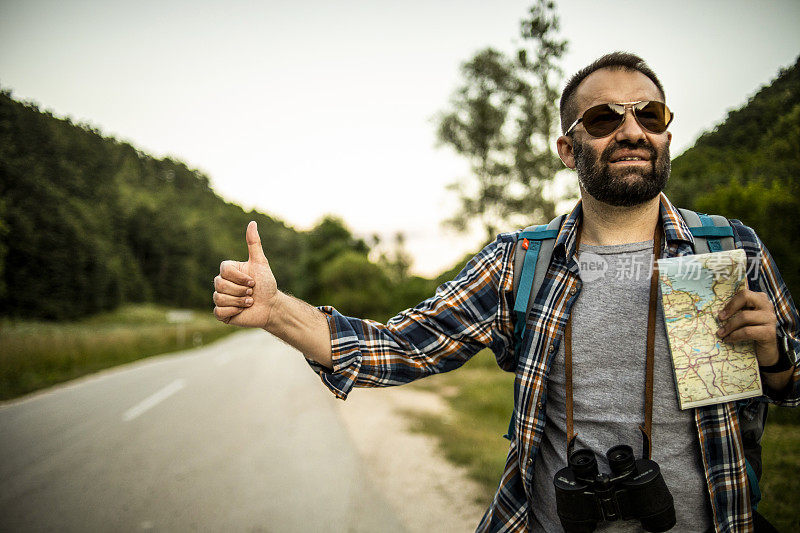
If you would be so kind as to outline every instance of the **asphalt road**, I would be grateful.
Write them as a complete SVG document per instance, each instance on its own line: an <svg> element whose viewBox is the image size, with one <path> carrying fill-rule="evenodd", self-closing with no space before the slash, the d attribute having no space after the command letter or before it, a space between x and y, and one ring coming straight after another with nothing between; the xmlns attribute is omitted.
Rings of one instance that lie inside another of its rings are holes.
<svg viewBox="0 0 800 533"><path fill-rule="evenodd" d="M334 407L335 400L296 352L260 330L235 334L213 345L173 355L155 357L95 375L0 406L0 531L205 531L330 532L403 531L398 520L382 496L375 491Z"/></svg>

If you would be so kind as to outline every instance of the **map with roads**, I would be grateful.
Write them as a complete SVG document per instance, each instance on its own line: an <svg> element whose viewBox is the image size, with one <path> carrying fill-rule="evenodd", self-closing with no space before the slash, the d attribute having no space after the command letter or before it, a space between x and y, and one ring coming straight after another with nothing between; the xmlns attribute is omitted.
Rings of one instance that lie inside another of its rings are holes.
<svg viewBox="0 0 800 533"><path fill-rule="evenodd" d="M715 334L721 324L717 317L719 313L736 292L745 289L746 255L742 249L695 255L658 260L658 271L668 340L672 356L679 401L681 409L725 402L762 395L762 390L754 344L750 342L731 344L721 340Z"/></svg>

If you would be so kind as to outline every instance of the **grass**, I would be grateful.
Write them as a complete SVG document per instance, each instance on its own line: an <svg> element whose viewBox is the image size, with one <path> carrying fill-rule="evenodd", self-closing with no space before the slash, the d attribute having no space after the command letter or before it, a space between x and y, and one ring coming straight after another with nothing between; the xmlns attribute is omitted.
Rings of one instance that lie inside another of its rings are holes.
<svg viewBox="0 0 800 533"><path fill-rule="evenodd" d="M478 482L483 490L479 504L488 506L502 474L509 443L500 436L506 432L513 405L513 375L498 369L491 351L483 350L459 370L420 381L410 386L442 394L448 402L452 411L448 417L411 414L415 429L436 437L444 454L450 461L466 467L471 478ZM763 474L761 482L762 499L758 510L780 531L800 531L800 409L778 408L771 406L765 433L762 441Z"/></svg>
<svg viewBox="0 0 800 533"><path fill-rule="evenodd" d="M457 371L430 377L411 386L435 392L445 391L445 397L452 409L452 415L444 418L431 415L413 414L414 428L419 431L430 434L438 438L445 456L454 463L466 466L471 478L478 482L482 490L479 504L489 506L504 468L509 442L501 436L507 431L513 405L512 395L514 376L499 369L491 352L483 350Z"/></svg>
<svg viewBox="0 0 800 533"><path fill-rule="evenodd" d="M6 400L107 368L146 357L209 343L236 330L216 321L210 313L186 312L184 318L189 320L179 324L168 321L169 309L152 305L133 305L76 322L61 323L26 321L0 321L0 400Z"/></svg>
<svg viewBox="0 0 800 533"><path fill-rule="evenodd" d="M765 431L762 441L763 474L760 485L763 497L758 509L779 531L785 532L800 531L800 408L779 408L771 406Z"/></svg>

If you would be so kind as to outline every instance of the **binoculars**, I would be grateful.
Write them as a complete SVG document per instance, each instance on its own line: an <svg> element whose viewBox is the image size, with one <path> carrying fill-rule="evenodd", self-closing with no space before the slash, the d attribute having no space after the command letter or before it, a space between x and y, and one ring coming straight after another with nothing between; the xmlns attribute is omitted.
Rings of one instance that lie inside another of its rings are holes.
<svg viewBox="0 0 800 533"><path fill-rule="evenodd" d="M619 445L609 449L606 454L612 474L599 473L596 457L589 449L577 449L568 456L568 466L558 471L554 477L554 482L558 516L565 531L569 533L588 533L594 531L600 521L610 521L636 519L640 521L644 530L652 532L664 532L674 527L676 520L673 499L661 474L658 464L650 459L635 459L631 446Z"/></svg>

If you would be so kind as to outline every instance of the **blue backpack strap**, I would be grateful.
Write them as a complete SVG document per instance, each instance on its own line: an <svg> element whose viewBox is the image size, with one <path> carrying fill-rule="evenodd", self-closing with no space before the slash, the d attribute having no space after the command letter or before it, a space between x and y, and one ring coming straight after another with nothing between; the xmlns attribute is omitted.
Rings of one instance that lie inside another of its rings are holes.
<svg viewBox="0 0 800 533"><path fill-rule="evenodd" d="M518 236L515 253L514 276L513 285L514 289L515 335L515 353L518 357L520 346L526 330L526 319L550 262L555 241L564 215L552 220L549 224L533 226L524 229Z"/></svg>
<svg viewBox="0 0 800 533"><path fill-rule="evenodd" d="M554 244L565 215L561 215L546 225L537 225L528 227L521 231L518 237L515 251L512 287L514 298L515 329L514 334L514 352L516 360L515 368L518 363L523 340L526 330L527 316L533 304L536 294L541 286L546 272L549 266ZM503 436L510 440L514 430L516 404L509 423L507 434Z"/></svg>
<svg viewBox="0 0 800 533"><path fill-rule="evenodd" d="M734 249L733 230L727 218L716 215L708 215L681 208L679 210L695 240L695 244L694 249L696 254L701 254Z"/></svg>
<svg viewBox="0 0 800 533"><path fill-rule="evenodd" d="M519 234L517 242L517 249L521 249L520 254L524 252L518 284L516 288L514 309L515 315L515 354L518 354L526 329L527 306L534 280L537 261L543 240L551 237L546 225L541 225L524 230Z"/></svg>
<svg viewBox="0 0 800 533"><path fill-rule="evenodd" d="M745 462L748 481L751 492L751 507L755 512L762 497L759 484L759 479L749 461L746 458Z"/></svg>
<svg viewBox="0 0 800 533"><path fill-rule="evenodd" d="M565 214L555 218L548 224L547 229L552 232L552 237L542 241L542 243L535 271L533 284L529 296L526 313L530 313L536 297L543 283L551 261L553 251L558 233L567 215Z"/></svg>
<svg viewBox="0 0 800 533"><path fill-rule="evenodd" d="M763 468L761 442L768 414L768 403L760 398L751 398L746 400L740 400L736 402L736 409L738 417L747 476L750 493L750 502L752 508L755 512L762 497L759 484Z"/></svg>

